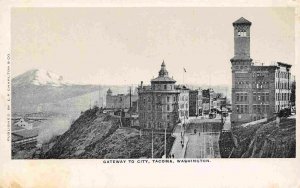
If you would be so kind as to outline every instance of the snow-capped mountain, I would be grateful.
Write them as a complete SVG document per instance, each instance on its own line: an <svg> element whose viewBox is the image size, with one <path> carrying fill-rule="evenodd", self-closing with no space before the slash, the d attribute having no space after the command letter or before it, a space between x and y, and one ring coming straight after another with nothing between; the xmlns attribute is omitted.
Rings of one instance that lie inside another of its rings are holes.
<svg viewBox="0 0 300 188"><path fill-rule="evenodd" d="M107 90L110 88L112 89L114 93L123 93L128 90L128 86L110 86L90 85L86 85L76 84L69 82L65 81L62 77L55 74L49 71L37 69L35 69L26 72L12 79L12 113L19 113L28 112L32 113L37 112L61 112L65 113L67 111L79 111L88 107L92 103L93 105L96 100L105 98Z"/></svg>
<svg viewBox="0 0 300 188"><path fill-rule="evenodd" d="M12 81L14 86L18 86L31 84L35 85L44 86L51 86L58 87L62 86L71 85L71 83L66 81L64 81L63 77L49 71L42 69L32 69L34 70L30 70L14 78L13 79Z"/></svg>

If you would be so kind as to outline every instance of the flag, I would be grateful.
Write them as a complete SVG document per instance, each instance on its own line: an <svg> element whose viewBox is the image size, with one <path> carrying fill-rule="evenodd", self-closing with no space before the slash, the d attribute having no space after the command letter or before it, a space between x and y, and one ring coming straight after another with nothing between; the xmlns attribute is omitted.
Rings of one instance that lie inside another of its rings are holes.
<svg viewBox="0 0 300 188"><path fill-rule="evenodd" d="M183 68L184 72L186 72L186 70L187 69Z"/></svg>

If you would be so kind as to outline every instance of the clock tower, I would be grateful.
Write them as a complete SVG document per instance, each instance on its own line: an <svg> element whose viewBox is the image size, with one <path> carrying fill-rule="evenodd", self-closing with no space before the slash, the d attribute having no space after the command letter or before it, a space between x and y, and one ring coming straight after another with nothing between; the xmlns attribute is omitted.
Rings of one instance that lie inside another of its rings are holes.
<svg viewBox="0 0 300 188"><path fill-rule="evenodd" d="M234 31L234 58L230 59L231 63L232 75L232 110L233 112L231 117L231 121L233 125L249 121L250 117L249 115L251 111L251 107L249 104L251 96L251 86L252 88L251 79L251 70L252 60L250 57L250 28L252 23L244 18L242 17L233 23Z"/></svg>

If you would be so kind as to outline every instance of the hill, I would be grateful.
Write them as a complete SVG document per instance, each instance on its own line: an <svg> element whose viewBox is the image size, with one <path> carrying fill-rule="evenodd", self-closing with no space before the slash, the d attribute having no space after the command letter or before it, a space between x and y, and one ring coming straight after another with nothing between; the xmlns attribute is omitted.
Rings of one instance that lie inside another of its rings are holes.
<svg viewBox="0 0 300 188"><path fill-rule="evenodd" d="M295 157L296 153L296 119L282 119L278 127L275 121L271 121L271 122L244 127L239 127L233 130L232 133L228 132L222 133L220 137L220 146L221 156L224 158L230 157L233 158L291 158Z"/></svg>
<svg viewBox="0 0 300 188"><path fill-rule="evenodd" d="M30 158L59 159L73 158L77 159L96 158L142 158L140 157L150 158L152 154L151 149L152 142L151 135L147 134L143 134L140 136L139 130L132 128L120 127L120 121L119 117L101 113L100 112L99 108L95 107L95 108L85 111L76 121L72 123L69 129L63 134L52 139L47 143L46 143L39 149L35 149L27 152L21 151L16 153L12 158L21 158L25 157ZM154 135L154 157L161 158L164 153L164 135ZM174 138L170 136L167 136L167 152L169 152L173 144Z"/></svg>

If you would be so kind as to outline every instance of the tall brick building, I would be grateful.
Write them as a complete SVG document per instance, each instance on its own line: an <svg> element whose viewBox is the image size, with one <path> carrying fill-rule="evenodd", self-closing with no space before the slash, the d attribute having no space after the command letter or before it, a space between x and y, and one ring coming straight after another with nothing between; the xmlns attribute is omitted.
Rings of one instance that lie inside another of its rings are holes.
<svg viewBox="0 0 300 188"><path fill-rule="evenodd" d="M234 56L231 60L232 78L232 106L231 123L234 125L271 117L282 109L290 107L291 81L291 76L290 71L291 65L279 62L275 65L267 66L255 66L250 56L250 32L251 22L242 17L233 23L234 31Z"/></svg>

